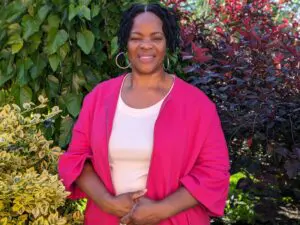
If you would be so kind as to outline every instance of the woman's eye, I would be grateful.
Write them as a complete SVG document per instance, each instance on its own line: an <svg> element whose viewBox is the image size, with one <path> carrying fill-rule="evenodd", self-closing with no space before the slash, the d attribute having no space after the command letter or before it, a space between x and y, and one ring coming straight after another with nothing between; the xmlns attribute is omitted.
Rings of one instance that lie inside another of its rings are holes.
<svg viewBox="0 0 300 225"><path fill-rule="evenodd" d="M136 37L132 37L131 40L136 41L137 40L141 40L141 39Z"/></svg>
<svg viewBox="0 0 300 225"><path fill-rule="evenodd" d="M156 37L152 40L159 41L163 40L162 39L161 37Z"/></svg>

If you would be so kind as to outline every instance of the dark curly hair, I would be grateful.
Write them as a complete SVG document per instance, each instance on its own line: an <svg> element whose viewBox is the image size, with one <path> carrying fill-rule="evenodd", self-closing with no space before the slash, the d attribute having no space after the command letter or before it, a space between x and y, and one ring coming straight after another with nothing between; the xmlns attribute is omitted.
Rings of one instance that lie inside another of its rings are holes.
<svg viewBox="0 0 300 225"><path fill-rule="evenodd" d="M120 51L126 51L127 47L127 44L133 24L134 18L139 14L145 12L152 12L162 20L163 24L163 30L166 40L167 47L170 53L174 53L179 45L179 31L178 18L176 14L170 10L156 3L150 4L134 4L128 9L123 13L118 34L118 43Z"/></svg>

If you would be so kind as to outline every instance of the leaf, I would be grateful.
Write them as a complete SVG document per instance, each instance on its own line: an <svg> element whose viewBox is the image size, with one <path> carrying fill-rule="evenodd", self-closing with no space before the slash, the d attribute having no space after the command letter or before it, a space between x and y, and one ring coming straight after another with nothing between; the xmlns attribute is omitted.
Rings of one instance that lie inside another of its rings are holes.
<svg viewBox="0 0 300 225"><path fill-rule="evenodd" d="M61 61L63 61L69 52L70 50L69 44L66 42L65 44L61 46L59 50L59 54Z"/></svg>
<svg viewBox="0 0 300 225"><path fill-rule="evenodd" d="M100 5L96 4L93 3L91 7L91 17L93 18L97 16L99 14L100 10Z"/></svg>
<svg viewBox="0 0 300 225"><path fill-rule="evenodd" d="M74 121L70 116L66 116L62 121L60 127L59 144L60 147L65 148L70 141L71 137L72 129L74 122Z"/></svg>
<svg viewBox="0 0 300 225"><path fill-rule="evenodd" d="M68 39L68 33L64 30L59 30L58 33L55 29L51 29L51 30L48 35L48 41L46 46L46 50L47 54L52 55L50 54L56 53L60 46L62 46Z"/></svg>
<svg viewBox="0 0 300 225"><path fill-rule="evenodd" d="M194 60L199 63L204 63L212 59L213 58L209 55L206 55L206 53L210 50L207 48L201 48L197 46L196 45L196 44L192 42L192 47L194 54Z"/></svg>
<svg viewBox="0 0 300 225"><path fill-rule="evenodd" d="M34 65L33 66L30 70L30 74L32 79L34 80L35 79L41 75L45 67L47 66L46 59L39 54L38 54L36 58L32 61L34 61Z"/></svg>
<svg viewBox="0 0 300 225"><path fill-rule="evenodd" d="M55 99L58 95L59 91L59 82L58 78L52 75L50 75L46 78L48 79L48 84L49 88L47 89L48 93L48 95L50 98L54 97Z"/></svg>
<svg viewBox="0 0 300 225"><path fill-rule="evenodd" d="M68 16L68 20L70 21L76 16L78 12L78 8L73 5L75 4L71 4L69 5Z"/></svg>
<svg viewBox="0 0 300 225"><path fill-rule="evenodd" d="M13 35L15 33L21 33L22 30L20 25L18 24L20 23L12 23L14 24L10 24L8 27L8 33L7 31L8 36Z"/></svg>
<svg viewBox="0 0 300 225"><path fill-rule="evenodd" d="M20 98L19 96L20 101L20 105L22 105L27 102L31 102L33 93L32 94L32 90L29 88L31 87L25 86L21 88L20 89Z"/></svg>
<svg viewBox="0 0 300 225"><path fill-rule="evenodd" d="M92 32L88 30L83 30L82 32L78 32L77 35L77 43L78 45L82 50L85 54L89 54L94 44L94 42L95 38Z"/></svg>
<svg viewBox="0 0 300 225"><path fill-rule="evenodd" d="M58 55L56 54L54 54L49 57L49 62L51 67L54 72L56 71L60 62L60 59Z"/></svg>
<svg viewBox="0 0 300 225"><path fill-rule="evenodd" d="M23 32L23 39L26 40L32 35L37 32L39 31L39 27L40 25L39 21L38 21L29 15L25 15L22 19L21 26L22 24Z"/></svg>
<svg viewBox="0 0 300 225"><path fill-rule="evenodd" d="M115 37L111 40L111 56L115 55L118 51L118 37L117 36Z"/></svg>
<svg viewBox="0 0 300 225"><path fill-rule="evenodd" d="M82 5L88 6L90 4L91 0L79 0L79 4Z"/></svg>
<svg viewBox="0 0 300 225"><path fill-rule="evenodd" d="M75 118L76 117L77 117L80 111L82 99L82 95L80 94L76 95L78 94L69 93L70 94L66 94L68 95L64 97L65 103L69 113Z"/></svg>
<svg viewBox="0 0 300 225"><path fill-rule="evenodd" d="M0 68L0 87L13 77L13 74L3 74L2 70Z"/></svg>
<svg viewBox="0 0 300 225"><path fill-rule="evenodd" d="M9 45L11 45L12 49L12 54L16 54L17 53L22 49L23 45L23 40L19 34L16 33L14 34L13 35L9 37L9 39L7 43Z"/></svg>
<svg viewBox="0 0 300 225"><path fill-rule="evenodd" d="M23 2L17 1L12 1L6 8L5 12L4 10L4 14L3 18L6 18L6 21L8 24L11 23L16 20L27 10L27 6Z"/></svg>
<svg viewBox="0 0 300 225"><path fill-rule="evenodd" d="M41 23L44 21L51 9L51 7L47 5L42 6L38 11L38 15L39 21Z"/></svg>
<svg viewBox="0 0 300 225"><path fill-rule="evenodd" d="M17 63L17 68L19 68L17 76L17 83L21 86L22 86L28 83L30 79L30 76L28 76L28 71L33 65L33 64L32 60L28 57L22 60L18 60Z"/></svg>
<svg viewBox="0 0 300 225"><path fill-rule="evenodd" d="M79 7L78 11L78 15L81 17L83 17L90 21L91 19L91 12L89 8L87 6L83 5L81 6L77 6Z"/></svg>
<svg viewBox="0 0 300 225"><path fill-rule="evenodd" d="M42 34L42 32L38 32L34 34L28 39L27 43L29 44L27 48L28 53L32 53L36 51L38 48L41 42Z"/></svg>
<svg viewBox="0 0 300 225"><path fill-rule="evenodd" d="M59 25L61 21L60 17L56 15L52 14L51 13L48 17L48 24L50 27L51 28L59 28Z"/></svg>
<svg viewBox="0 0 300 225"><path fill-rule="evenodd" d="M84 76L82 72L82 71L77 72L79 73L74 73L72 77L72 86L76 92L77 94L80 90L80 87L85 85L86 83L85 77Z"/></svg>

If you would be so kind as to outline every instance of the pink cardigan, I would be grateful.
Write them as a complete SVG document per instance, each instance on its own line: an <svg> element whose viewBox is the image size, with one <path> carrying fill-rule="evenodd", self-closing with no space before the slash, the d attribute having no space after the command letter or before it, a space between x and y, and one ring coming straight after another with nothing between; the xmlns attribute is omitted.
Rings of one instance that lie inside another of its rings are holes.
<svg viewBox="0 0 300 225"><path fill-rule="evenodd" d="M154 200L161 200L176 191L180 186L184 186L199 202L197 206L189 209L161 222L159 225L210 225L210 216L222 216L228 192L229 180L229 160L226 144L217 112L214 104L197 88L176 77L172 91L164 101L155 125L154 134L154 144L147 184L148 191L146 196ZM72 139L68 151L61 156L59 162L59 174L62 179L67 190L71 192L70 198L77 198L88 197L73 183L80 174L87 159L91 160L95 171L111 194L115 194L110 172L108 157L108 142L111 131L119 92L124 75L100 83L86 96L78 119L73 129ZM103 211L89 198L85 214L85 225L119 225L119 219Z"/></svg>

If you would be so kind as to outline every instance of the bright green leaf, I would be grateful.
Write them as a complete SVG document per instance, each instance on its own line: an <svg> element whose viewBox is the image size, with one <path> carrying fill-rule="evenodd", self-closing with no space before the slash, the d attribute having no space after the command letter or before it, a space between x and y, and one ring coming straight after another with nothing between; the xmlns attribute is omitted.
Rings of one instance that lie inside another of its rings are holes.
<svg viewBox="0 0 300 225"><path fill-rule="evenodd" d="M51 29L49 32L49 35L47 39L48 41L47 40L46 50L47 54L52 55L50 54L56 53L60 46L62 46L68 39L68 33L64 30L59 30L58 33L55 29Z"/></svg>
<svg viewBox="0 0 300 225"><path fill-rule="evenodd" d="M78 15L81 17L85 17L86 19L90 21L91 19L91 12L89 8L87 6L83 5L81 6L77 6L79 7L78 11Z"/></svg>
<svg viewBox="0 0 300 225"><path fill-rule="evenodd" d="M23 32L23 39L26 40L33 34L39 31L39 26L40 26L39 22L29 15L25 15L22 19L21 26L22 24Z"/></svg>
<svg viewBox="0 0 300 225"><path fill-rule="evenodd" d="M82 32L78 32L77 35L77 43L78 45L82 50L85 54L89 54L94 44L94 42L95 38L92 32L88 30L83 30Z"/></svg>
<svg viewBox="0 0 300 225"><path fill-rule="evenodd" d="M22 48L23 46L23 40L20 36L20 35L16 33L14 34L13 35L9 37L9 39L7 43L9 45L11 45L12 49L12 54L18 53Z"/></svg>
<svg viewBox="0 0 300 225"><path fill-rule="evenodd" d="M78 8L73 5L75 4L70 4L69 6L68 17L69 22L70 21L76 16L78 12Z"/></svg>
<svg viewBox="0 0 300 225"><path fill-rule="evenodd" d="M56 54L54 54L49 57L49 62L51 67L54 72L56 71L60 62L60 59L58 55Z"/></svg>
<svg viewBox="0 0 300 225"><path fill-rule="evenodd" d="M18 53L22 48L23 46L23 41L19 43L17 43L12 45L12 54Z"/></svg>
<svg viewBox="0 0 300 225"><path fill-rule="evenodd" d="M74 121L70 116L66 116L62 121L60 127L59 145L62 148L66 147L67 145L70 141L71 137L72 129L74 122Z"/></svg>
<svg viewBox="0 0 300 225"><path fill-rule="evenodd" d="M61 20L59 16L58 15L50 14L48 17L48 25L52 28L59 28L59 25Z"/></svg>
<svg viewBox="0 0 300 225"><path fill-rule="evenodd" d="M69 93L68 95L64 97L65 102L69 113L74 117L77 117L80 111L82 99L82 95L80 94L76 95L78 94Z"/></svg>
<svg viewBox="0 0 300 225"><path fill-rule="evenodd" d="M100 5L96 4L92 4L91 9L91 17L93 18L99 14L100 10Z"/></svg>
<svg viewBox="0 0 300 225"><path fill-rule="evenodd" d="M7 32L8 36L9 36L15 33L21 33L21 29L22 31L20 24L18 23L12 23L14 24L10 24L8 27L8 34Z"/></svg>
<svg viewBox="0 0 300 225"><path fill-rule="evenodd" d="M38 11L38 15L39 21L41 23L44 21L51 9L51 7L47 5L42 6Z"/></svg>
<svg viewBox="0 0 300 225"><path fill-rule="evenodd" d="M116 54L118 51L118 40L117 36L113 38L111 42L111 54L112 56Z"/></svg>

